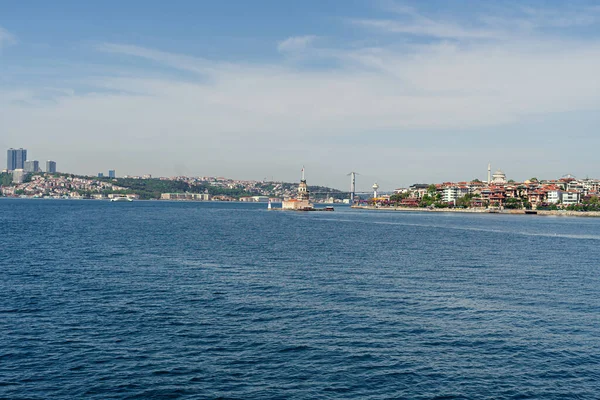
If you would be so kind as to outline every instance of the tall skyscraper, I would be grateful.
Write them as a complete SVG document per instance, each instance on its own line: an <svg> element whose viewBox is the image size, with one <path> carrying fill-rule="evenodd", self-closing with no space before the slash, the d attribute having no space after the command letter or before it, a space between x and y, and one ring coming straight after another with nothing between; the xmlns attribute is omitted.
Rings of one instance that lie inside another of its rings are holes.
<svg viewBox="0 0 600 400"><path fill-rule="evenodd" d="M56 173L56 162L54 161L48 160L46 163L46 172L49 173Z"/></svg>
<svg viewBox="0 0 600 400"><path fill-rule="evenodd" d="M108 173L109 178L114 178L116 177L116 173L115 170L109 170Z"/></svg>
<svg viewBox="0 0 600 400"><path fill-rule="evenodd" d="M7 169L8 171L12 171L17 168L15 168L16 162L16 150L11 148L7 150Z"/></svg>
<svg viewBox="0 0 600 400"><path fill-rule="evenodd" d="M23 168L25 172L32 173L38 172L40 170L39 165L39 161L35 160L26 160L24 164L24 168Z"/></svg>
<svg viewBox="0 0 600 400"><path fill-rule="evenodd" d="M27 150L25 149L21 148L16 150L16 169L24 169L24 164L27 159Z"/></svg>
<svg viewBox="0 0 600 400"><path fill-rule="evenodd" d="M98 175L98 178L103 178L104 176L104 174L102 173L98 173L97 177Z"/></svg>
<svg viewBox="0 0 600 400"><path fill-rule="evenodd" d="M16 149L10 148L7 152L7 168L10 172L16 169L24 169L24 164L27 159L27 150L22 148Z"/></svg>

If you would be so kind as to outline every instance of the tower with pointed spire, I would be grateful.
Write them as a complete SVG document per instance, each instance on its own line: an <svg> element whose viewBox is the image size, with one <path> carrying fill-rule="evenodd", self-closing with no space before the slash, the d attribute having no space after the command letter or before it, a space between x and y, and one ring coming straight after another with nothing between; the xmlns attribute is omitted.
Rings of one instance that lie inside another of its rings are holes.
<svg viewBox="0 0 600 400"><path fill-rule="evenodd" d="M298 193L296 199L289 199L282 202L282 209L287 210L294 210L309 211L313 210L313 206L310 202L310 197L305 177L305 171L303 166L301 173L301 179L300 183L298 187Z"/></svg>
<svg viewBox="0 0 600 400"><path fill-rule="evenodd" d="M301 180L300 183L298 187L298 194L297 199L300 201L309 201L309 193L305 177L305 170L303 165L301 176Z"/></svg>

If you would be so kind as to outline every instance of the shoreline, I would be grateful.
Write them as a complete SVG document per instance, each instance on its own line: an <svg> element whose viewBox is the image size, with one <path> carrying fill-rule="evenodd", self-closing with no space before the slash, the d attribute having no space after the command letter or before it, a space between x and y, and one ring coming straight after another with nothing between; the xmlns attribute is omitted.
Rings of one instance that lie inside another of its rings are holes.
<svg viewBox="0 0 600 400"><path fill-rule="evenodd" d="M526 214L525 210L511 210L491 211L488 209L457 209L441 208L437 209L398 207L387 207L365 206L351 206L351 208L356 209L379 211L419 212L450 213L488 214L514 215L549 216L580 217L600 217L600 211L578 211L556 210L533 210L537 214Z"/></svg>

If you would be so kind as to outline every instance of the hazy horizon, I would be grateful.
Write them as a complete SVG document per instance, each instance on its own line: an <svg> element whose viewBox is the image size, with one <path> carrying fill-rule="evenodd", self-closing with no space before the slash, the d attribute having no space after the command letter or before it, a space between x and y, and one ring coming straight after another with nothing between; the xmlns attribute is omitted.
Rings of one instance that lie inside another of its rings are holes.
<svg viewBox="0 0 600 400"><path fill-rule="evenodd" d="M562 2L522 1L479 2L351 1L286 3L276 2L179 2L175 4L147 1L87 3L68 1L55 4L8 0L0 4L0 159L4 169L8 147L27 148L29 159L57 161L59 171L90 175L115 169L118 175L189 176L223 176L234 179L297 182L304 164L309 184L348 189L350 171L358 171L358 190L367 190L376 180L384 191L417 183L486 179L488 163L506 173L508 179L557 178L569 173L579 177L600 177L600 167L593 163L600 140L595 134L600 122L600 82L597 77L600 60L600 7L593 1Z"/></svg>

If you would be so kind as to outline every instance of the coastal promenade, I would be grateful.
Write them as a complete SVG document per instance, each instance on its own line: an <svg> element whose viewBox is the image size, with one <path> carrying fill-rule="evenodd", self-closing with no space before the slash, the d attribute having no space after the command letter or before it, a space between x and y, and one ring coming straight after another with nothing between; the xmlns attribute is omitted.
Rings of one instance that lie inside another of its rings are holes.
<svg viewBox="0 0 600 400"><path fill-rule="evenodd" d="M463 209L435 208L431 209L427 208L397 207L369 206L352 206L353 209L374 210L378 211L421 212L454 213L466 213L471 214L475 213L484 214L494 214L527 215L524 210L493 210L482 208ZM583 217L600 217L600 212L596 211L578 211L556 210L535 210L536 214L534 215L547 216Z"/></svg>

